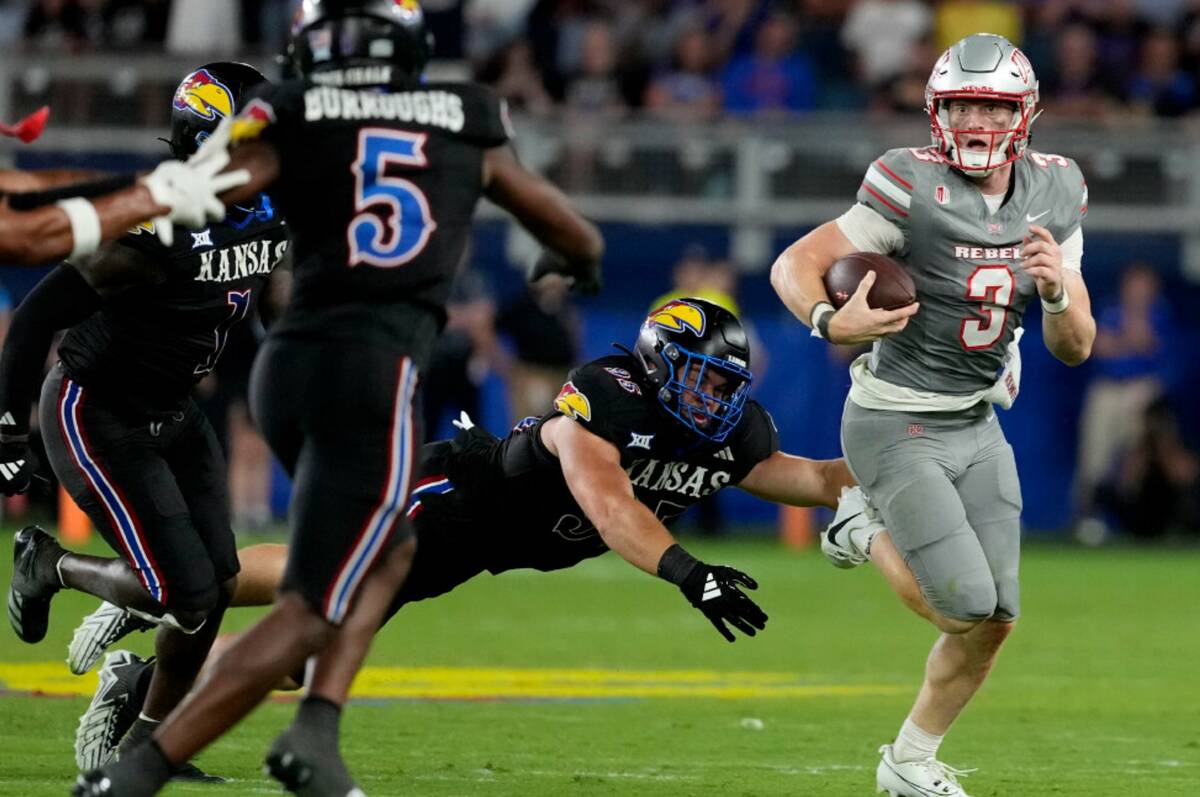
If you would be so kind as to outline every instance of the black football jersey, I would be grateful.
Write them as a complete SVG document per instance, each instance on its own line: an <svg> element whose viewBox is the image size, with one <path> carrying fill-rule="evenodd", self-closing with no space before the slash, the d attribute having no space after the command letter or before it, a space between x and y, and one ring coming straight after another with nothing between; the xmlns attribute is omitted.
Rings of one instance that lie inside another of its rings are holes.
<svg viewBox="0 0 1200 797"><path fill-rule="evenodd" d="M427 346L445 318L443 308L469 236L474 209L482 191L482 161L485 150L504 144L510 137L502 103L488 88L472 83L409 83L367 88L339 88L298 80L270 86L244 107L231 133L235 142L263 140L272 144L281 162L278 180L268 188L293 230L295 271L292 302L279 327L279 332ZM412 306L426 310L434 323L414 342Z"/></svg>
<svg viewBox="0 0 1200 797"><path fill-rule="evenodd" d="M174 245L165 248L154 233L152 222L141 225L117 240L120 245L130 247L161 266L165 277L160 283L133 288L109 299L97 313L69 330L60 345L59 356L71 377L97 396L107 397L135 411L174 412L186 403L192 386L214 368L233 326L247 317L255 306L272 270L284 257L289 247L288 228L266 194L252 207L232 207L225 220L198 231L177 229Z"/></svg>
<svg viewBox="0 0 1200 797"><path fill-rule="evenodd" d="M617 447L637 498L668 526L698 500L728 485L737 485L757 464L778 450L778 434L767 411L755 401L748 401L739 425L720 443L700 440L662 410L651 389L639 378L636 364L628 355L615 355L592 361L572 371L548 415L519 425L487 456L486 476L449 462L448 475L462 494L459 498L477 513L480 527L494 530L487 539L489 570L494 573L514 568L561 569L603 553L608 549L570 493L557 458L546 449L539 436L542 423L563 414Z"/></svg>

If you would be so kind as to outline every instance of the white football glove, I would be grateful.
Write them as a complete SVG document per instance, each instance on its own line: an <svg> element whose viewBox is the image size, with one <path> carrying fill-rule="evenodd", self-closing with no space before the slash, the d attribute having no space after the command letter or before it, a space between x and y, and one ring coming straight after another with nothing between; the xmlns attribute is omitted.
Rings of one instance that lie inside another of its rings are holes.
<svg viewBox="0 0 1200 797"><path fill-rule="evenodd" d="M226 173L220 173L230 161L228 149L232 120L227 117L186 162L168 161L161 164L142 181L158 204L171 208L169 215L153 219L155 231L164 245L170 246L173 241L173 223L191 228L199 228L210 222L220 221L225 217L226 208L217 195L232 188L245 184L250 180L250 174L245 168Z"/></svg>
<svg viewBox="0 0 1200 797"><path fill-rule="evenodd" d="M1012 407L1019 393L1022 365L1019 342L1024 333L1024 329L1020 326L1014 330L1014 338L1008 345L1004 367L993 386L984 394L983 399L1006 410Z"/></svg>

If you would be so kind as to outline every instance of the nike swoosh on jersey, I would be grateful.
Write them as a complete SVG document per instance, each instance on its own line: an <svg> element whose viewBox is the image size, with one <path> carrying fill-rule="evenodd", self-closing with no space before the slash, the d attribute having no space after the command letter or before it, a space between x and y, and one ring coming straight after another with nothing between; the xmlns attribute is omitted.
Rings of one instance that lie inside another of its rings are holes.
<svg viewBox="0 0 1200 797"><path fill-rule="evenodd" d="M1026 222L1029 223L1036 221L1043 216L1050 212L1049 210L1046 210L1036 215L1032 215L1026 214Z"/></svg>

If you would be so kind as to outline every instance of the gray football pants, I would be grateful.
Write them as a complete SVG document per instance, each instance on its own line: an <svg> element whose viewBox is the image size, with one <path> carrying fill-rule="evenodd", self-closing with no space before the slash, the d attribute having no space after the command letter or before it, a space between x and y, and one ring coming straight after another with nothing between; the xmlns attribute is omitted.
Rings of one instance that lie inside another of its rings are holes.
<svg viewBox="0 0 1200 797"><path fill-rule="evenodd" d="M1019 612L1019 570L1021 492L1013 453L988 403L965 411L950 413L919 413L867 410L847 400L842 420L841 435L843 451L853 474L881 513L892 540L917 579L927 601L940 615L961 620L1014 620Z"/></svg>

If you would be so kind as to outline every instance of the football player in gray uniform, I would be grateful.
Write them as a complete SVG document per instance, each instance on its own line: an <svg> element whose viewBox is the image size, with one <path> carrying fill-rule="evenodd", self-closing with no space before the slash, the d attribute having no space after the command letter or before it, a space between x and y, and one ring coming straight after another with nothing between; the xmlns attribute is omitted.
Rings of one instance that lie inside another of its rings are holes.
<svg viewBox="0 0 1200 797"><path fill-rule="evenodd" d="M1069 158L1028 150L1029 129L1037 115L1038 85L1026 55L1002 37L977 33L954 44L936 62L925 93L933 146L889 151L869 166L853 208L798 240L780 255L772 269L771 282L787 307L817 334L836 344L873 342L872 350L851 365L852 386L842 420L842 447L852 470L889 530L873 541L867 531L841 535L843 566L871 558L909 605L943 631L928 658L922 688L894 743L882 747L876 785L894 797L966 797L954 770L936 759L942 738L985 679L1018 614L1018 572L1021 496L1014 458L990 404L1005 355L1035 294L1041 299L1044 345L1062 362L1076 366L1088 358L1096 330L1081 272L1083 219L1087 209L1087 190L1078 165ZM895 311L868 308L865 297L875 275L869 273L844 308L833 310L821 279L834 261L857 250L888 254L904 265L916 284L918 303ZM910 598L914 575L924 600Z"/></svg>

